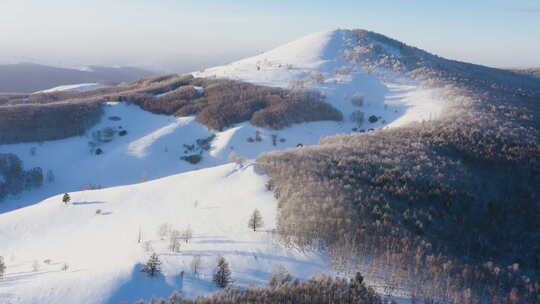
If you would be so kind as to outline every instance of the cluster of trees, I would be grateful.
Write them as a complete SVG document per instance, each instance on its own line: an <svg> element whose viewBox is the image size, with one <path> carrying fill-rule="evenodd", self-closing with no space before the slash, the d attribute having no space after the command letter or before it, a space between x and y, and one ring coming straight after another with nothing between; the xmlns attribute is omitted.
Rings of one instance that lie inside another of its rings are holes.
<svg viewBox="0 0 540 304"><path fill-rule="evenodd" d="M215 285L220 288L225 288L229 286L233 282L232 277L232 272L230 268L229 264L223 256L219 256L217 259L217 264L214 271L212 278ZM141 272L145 272L149 277L154 277L158 276L161 272L161 265L162 263L157 253L152 253L147 262L142 266ZM202 265L202 261L200 256L194 256L190 265L192 273L195 277L199 276Z"/></svg>
<svg viewBox="0 0 540 304"><path fill-rule="evenodd" d="M199 297L195 299L183 299L179 293L173 293L169 299L153 299L147 302L140 300L136 304L230 304L243 304L256 303L265 304L284 303L307 304L345 303L366 304L382 304L383 300L370 288L366 287L362 277L359 273L354 279L335 279L324 276L310 279L304 282L297 280L292 280L284 283L266 287L252 287L245 289L233 289L229 288L209 296Z"/></svg>
<svg viewBox="0 0 540 304"><path fill-rule="evenodd" d="M103 113L103 105L105 101L125 101L132 98L136 100L141 96L150 96L174 90L189 83L191 76L166 75L114 86L88 91L63 91L34 94L3 94L0 98L0 144L5 144L36 141L54 140L81 135L100 120Z"/></svg>
<svg viewBox="0 0 540 304"><path fill-rule="evenodd" d="M342 116L339 111L323 101L323 97L318 93L306 91L290 91L282 89L260 86L235 80L192 78L189 84L176 90L159 97L150 94L133 96L124 100L137 104L146 110L157 113L166 114L174 114L178 116L197 115L197 121L213 129L221 130L233 124L246 121L250 121L255 125L272 129L280 129L298 122L325 120L341 120ZM195 87L201 88L199 91Z"/></svg>
<svg viewBox="0 0 540 304"><path fill-rule="evenodd" d="M440 120L411 124L403 128L324 138L319 146L265 154L257 159L257 166L271 177L271 187L279 201L278 229L284 241L305 247L329 250L337 267L346 270L355 267L366 271L366 277L389 286L399 286L410 291L411 295L425 301L438 301L446 303L540 303L540 284L534 280L540 273L540 208L538 201L540 194L540 105L534 101L540 99L540 81L509 72L445 60L369 32L359 31L358 38L363 44L348 54L351 60L369 67L405 72L426 84L440 86L443 99L450 103ZM401 58L388 54L379 42L401 51Z"/></svg>
<svg viewBox="0 0 540 304"><path fill-rule="evenodd" d="M39 104L31 104L8 106L0 106L0 144L5 144L60 139L84 134L87 129L98 122L103 112L101 100L93 99L84 101L52 103L43 105Z"/></svg>
<svg viewBox="0 0 540 304"><path fill-rule="evenodd" d="M304 90L288 90L261 86L234 80L221 79L195 78L191 75L178 76L173 74L149 78L130 83L83 92L71 91L64 91L35 94L13 94L0 96L0 143L11 143L60 139L83 134L90 127L98 122L103 113L102 105L106 101L127 102L136 104L143 109L154 113L180 116L197 115L197 121L215 130L222 130L236 123L250 121L255 125L271 129L280 129L296 123L325 120L343 120L342 113L324 101L324 97L316 92Z"/></svg>
<svg viewBox="0 0 540 304"><path fill-rule="evenodd" d="M193 236L193 232L190 227L181 231L172 228L171 224L165 223L158 227L157 236L162 240L169 239L169 248L173 253L180 252L181 242L188 243ZM212 279L216 286L220 288L225 288L229 286L233 283L231 270L229 264L223 256L218 256L217 263L213 274ZM145 272L150 277L155 277L161 273L161 262L157 253L153 252L146 263L140 271ZM289 273L283 267L275 269L271 281L271 286L276 287L283 284L289 283L292 279ZM263 220L259 211L255 208L248 221L248 228L255 231L263 226ZM190 269L193 275L197 278L200 273L202 265L202 260L200 256L194 256L190 264ZM62 201L66 204L70 202L70 196L66 193L63 197ZM145 242L146 250L151 251L152 249L150 243ZM142 232L139 230L138 242L142 243Z"/></svg>
<svg viewBox="0 0 540 304"><path fill-rule="evenodd" d="M23 163L15 154L4 154L0 153L0 201L9 195L17 194L25 190L28 190L42 185L44 180L43 171L40 167L36 167L29 170L25 171L23 167Z"/></svg>

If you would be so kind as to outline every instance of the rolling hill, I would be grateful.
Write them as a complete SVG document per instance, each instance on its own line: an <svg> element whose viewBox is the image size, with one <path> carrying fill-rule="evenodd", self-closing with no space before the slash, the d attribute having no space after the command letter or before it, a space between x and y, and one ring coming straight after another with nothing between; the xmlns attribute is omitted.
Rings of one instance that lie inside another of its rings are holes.
<svg viewBox="0 0 540 304"><path fill-rule="evenodd" d="M68 106L95 105L100 111L77 112L88 122L81 131L62 134L34 134L30 123L12 130L25 136L8 136L0 147L0 155L17 155L26 170L40 166L44 174L43 185L8 197L0 203L0 255L5 257L7 272L0 284L0 299L14 303L113 303L166 296L178 289L189 298L217 291L210 280L217 256L223 255L231 264L235 286L264 285L278 265L285 266L292 276L305 279L320 272L349 278L358 270L378 292L408 304L412 299L479 303L517 295L521 303L534 303L539 292L533 280L538 274L538 206L540 138L538 131L540 80L508 71L444 59L376 33L360 30L334 30L310 35L263 54L187 76L167 75L85 92L58 92L29 95L6 95L0 113L16 113L26 118L37 108L47 115ZM175 229L192 228L194 237L177 252L171 252L167 237L163 241L156 231L167 222ZM139 271L153 251L163 262L163 275L152 280ZM250 231L246 224L252 210L260 209L266 225L259 232ZM202 275L194 275L189 265L196 255L203 257ZM73 201L65 206L61 194L69 191ZM341 117L318 116L320 111L341 113ZM53 119L42 123L59 126Z"/></svg>
<svg viewBox="0 0 540 304"><path fill-rule="evenodd" d="M84 83L100 83L105 85L109 85L132 81L153 75L152 72L136 68L125 67L113 68L109 67L93 66L83 70L64 68L60 68L29 63L22 63L18 64L10 64L0 65L0 92L12 92L29 93L54 88L60 86Z"/></svg>

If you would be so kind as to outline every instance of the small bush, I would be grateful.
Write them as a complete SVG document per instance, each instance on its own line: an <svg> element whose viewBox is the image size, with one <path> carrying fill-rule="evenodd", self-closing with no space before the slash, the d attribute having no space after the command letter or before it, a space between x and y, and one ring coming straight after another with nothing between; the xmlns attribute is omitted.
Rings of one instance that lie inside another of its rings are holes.
<svg viewBox="0 0 540 304"><path fill-rule="evenodd" d="M198 164L201 160L202 162L202 156L199 154L191 154L193 155L183 156L182 155L181 159L191 164Z"/></svg>
<svg viewBox="0 0 540 304"><path fill-rule="evenodd" d="M374 123L378 121L378 117L374 115L371 115L368 119L368 120L370 123Z"/></svg>

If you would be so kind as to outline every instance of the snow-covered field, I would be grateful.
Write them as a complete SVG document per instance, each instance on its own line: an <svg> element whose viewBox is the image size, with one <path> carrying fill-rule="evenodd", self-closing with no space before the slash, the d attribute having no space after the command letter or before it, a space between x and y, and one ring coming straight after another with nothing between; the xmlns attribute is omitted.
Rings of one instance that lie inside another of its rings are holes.
<svg viewBox="0 0 540 304"><path fill-rule="evenodd" d="M265 177L255 172L251 164L240 168L227 162L230 152L252 159L267 151L317 144L321 137L362 130L401 126L410 122L437 118L445 105L436 90L423 88L409 79L392 75L370 74L352 66L342 58L343 53L353 42L347 31L337 30L313 34L264 54L194 74L203 77L227 77L267 85L285 87L303 82L303 86L321 91L330 103L344 113L343 122L318 122L299 124L279 131L265 130L244 122L221 132L209 130L191 117L178 117L150 114L133 105L113 103L107 105L102 121L83 136L54 141L0 146L0 153L15 153L23 160L26 168L42 167L44 172L53 171L54 181L46 181L43 187L9 198L0 204L0 256L5 256L8 267L5 279L0 281L0 303L40 304L65 303L116 303L121 300L132 301L153 296L168 296L172 291L181 289L187 297L215 291L210 276L217 255L224 255L231 264L236 285L265 284L273 268L282 263L294 276L305 278L322 271L330 271L322 255L301 253L278 244L270 231L275 225L277 204L271 193L264 189ZM167 249L168 242L159 240L157 230L162 223L171 223L176 229L192 228L195 236L190 243L183 245L180 253L172 253ZM145 250L149 245L160 254L165 276L151 280L138 270L152 250ZM203 160L195 166L179 158L193 153L186 147L215 134L210 150L203 152ZM260 209L266 224L263 232L251 232L247 227L248 216L256 208ZM91 134L108 129L115 134L98 146L104 152L98 156L88 143L95 140ZM189 273L189 264L194 255L202 256L204 267L200 278ZM355 111L365 112L365 122L359 126L348 117ZM365 94L364 106L351 105L350 98L357 93ZM72 193L72 204L64 207L58 194ZM139 230L150 245L137 243ZM350 67L349 73L336 72L337 68ZM367 118L373 115L379 119L374 123L367 122ZM73 192L98 186L105 189ZM32 270L35 260L39 264L38 271ZM68 271L60 270L65 263L69 265ZM248 142L250 137L261 141ZM184 270L184 279L178 276ZM128 131L123 137L120 131Z"/></svg>
<svg viewBox="0 0 540 304"><path fill-rule="evenodd" d="M52 197L36 205L3 214L0 223L0 242L8 267L7 275L0 283L0 303L117 303L122 300L131 302L152 296L167 296L174 291L182 290L185 297L209 293L216 290L210 278L218 255L224 256L231 265L235 285L266 284L274 267L282 264L295 276L306 278L329 269L321 256L286 249L275 242L272 230L275 226L276 209L272 193L265 190L265 177L256 173L252 164L240 167L231 164L187 173L135 185L72 193L72 202L65 206L61 195ZM157 229L166 222L176 229L192 228L194 237L186 244L182 242L180 253L175 253L168 250L169 239L160 240ZM146 262L151 251L158 253L162 262L163 276L150 278L140 271L141 264ZM266 226L255 233L247 227L249 217L256 207L261 211ZM201 274L195 277L190 270L190 264L194 256L200 256L202 260ZM37 271L33 269L36 260L39 265ZM138 244L139 230L143 241ZM70 269L61 270L65 263ZM184 277L179 276L184 270Z"/></svg>

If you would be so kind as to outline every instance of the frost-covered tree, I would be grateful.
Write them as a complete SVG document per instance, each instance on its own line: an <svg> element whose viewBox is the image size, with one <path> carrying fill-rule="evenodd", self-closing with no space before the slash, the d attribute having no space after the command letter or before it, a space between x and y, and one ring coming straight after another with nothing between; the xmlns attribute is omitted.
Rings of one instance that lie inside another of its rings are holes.
<svg viewBox="0 0 540 304"><path fill-rule="evenodd" d="M168 304L180 304L182 301L182 297L181 293L177 292L174 292L169 298Z"/></svg>
<svg viewBox="0 0 540 304"><path fill-rule="evenodd" d="M69 194L67 193L66 193L63 195L62 202L67 205L71 200L71 198Z"/></svg>
<svg viewBox="0 0 540 304"><path fill-rule="evenodd" d="M172 229L170 224L166 223L165 223L161 225L160 225L157 232L158 236L161 240L164 240L169 234L171 230Z"/></svg>
<svg viewBox="0 0 540 304"><path fill-rule="evenodd" d="M181 238L187 243L190 241L193 236L193 231L189 225L187 228L183 230L181 234Z"/></svg>
<svg viewBox="0 0 540 304"><path fill-rule="evenodd" d="M229 162L232 162L240 166L244 164L247 160L246 158L238 155L235 151L231 151L229 154L228 158Z"/></svg>
<svg viewBox="0 0 540 304"><path fill-rule="evenodd" d="M281 285L286 284L292 281L292 277L286 268L282 265L278 265L278 266L274 268L272 272L272 276L269 282L269 285L273 287L277 287Z"/></svg>
<svg viewBox="0 0 540 304"><path fill-rule="evenodd" d="M147 273L149 277L153 277L158 275L161 271L161 262L159 259L158 255L154 252L150 257L146 264L141 271Z"/></svg>
<svg viewBox="0 0 540 304"><path fill-rule="evenodd" d="M181 243L180 241L181 237L181 232L178 230L172 230L169 234L169 249L173 252L178 252L180 251Z"/></svg>
<svg viewBox="0 0 540 304"><path fill-rule="evenodd" d="M1 255L0 257L0 278L1 280L4 276L5 272L7 268L6 263L5 265L4 259Z"/></svg>
<svg viewBox="0 0 540 304"><path fill-rule="evenodd" d="M231 275L231 271L228 263L225 259L224 257L220 256L218 259L217 267L215 272L213 276L213 280L217 287L224 288L228 286L228 285L232 283Z"/></svg>
<svg viewBox="0 0 540 304"><path fill-rule="evenodd" d="M194 256L190 264L190 268L192 273L195 277L198 277L199 274L202 266L202 261L201 256L197 255L198 256Z"/></svg>
<svg viewBox="0 0 540 304"><path fill-rule="evenodd" d="M255 231L259 228L263 227L263 220L259 210L255 209L250 218L247 226Z"/></svg>

